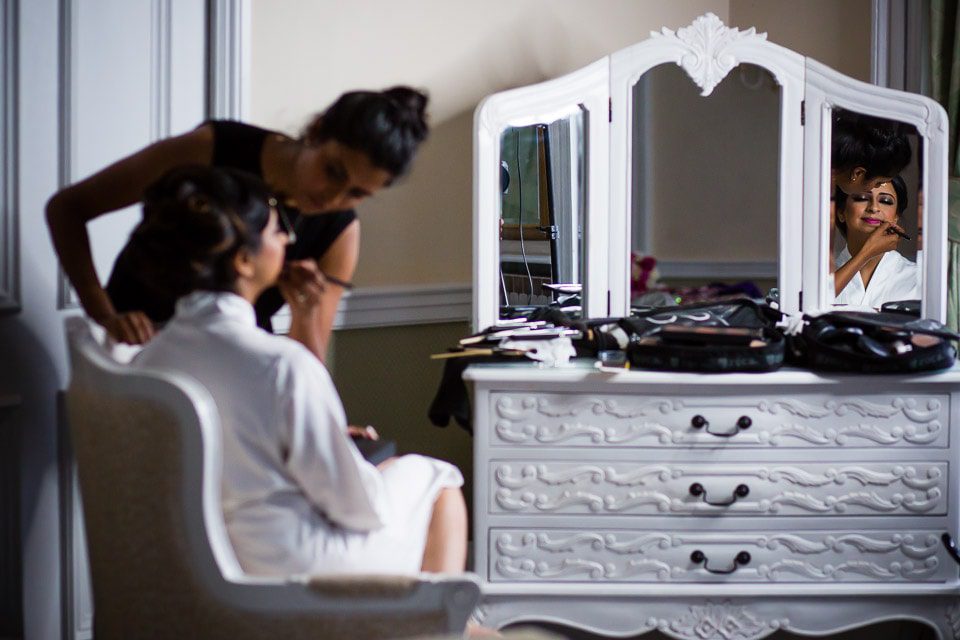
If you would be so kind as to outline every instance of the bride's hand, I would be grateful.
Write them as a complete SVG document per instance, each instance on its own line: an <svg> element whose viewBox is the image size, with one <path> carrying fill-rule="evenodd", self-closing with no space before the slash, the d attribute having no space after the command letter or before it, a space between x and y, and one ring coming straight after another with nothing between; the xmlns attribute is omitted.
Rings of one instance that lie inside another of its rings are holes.
<svg viewBox="0 0 960 640"><path fill-rule="evenodd" d="M292 313L311 311L320 305L325 288L325 280L315 260L309 259L305 260L293 261L286 263L278 281L278 286L283 297L290 307Z"/></svg>
<svg viewBox="0 0 960 640"><path fill-rule="evenodd" d="M891 222L885 221L868 236L858 256L862 255L863 259L869 259L877 256L881 256L885 253L896 249L901 238L892 230L895 229L903 232L902 228Z"/></svg>

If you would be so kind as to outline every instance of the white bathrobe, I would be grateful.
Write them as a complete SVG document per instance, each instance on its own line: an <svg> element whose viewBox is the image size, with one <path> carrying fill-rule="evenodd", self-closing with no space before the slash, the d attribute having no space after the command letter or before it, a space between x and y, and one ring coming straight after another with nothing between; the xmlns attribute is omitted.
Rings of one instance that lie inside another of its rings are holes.
<svg viewBox="0 0 960 640"><path fill-rule="evenodd" d="M888 251L882 256L870 281L869 286L865 288L859 272L858 271L836 298L833 303L854 306L869 307L878 310L884 302L921 299L922 292L921 275L918 265L908 260L896 251ZM836 257L837 268L849 261L851 256L846 246Z"/></svg>
<svg viewBox="0 0 960 640"><path fill-rule="evenodd" d="M441 488L461 486L462 474L450 464L422 456L402 456L382 472L364 460L346 432L346 417L337 392L324 365L299 342L258 329L251 304L231 293L196 292L178 301L176 315L134 360L134 366L172 369L191 375L209 390L220 412L223 441L223 511L228 532L241 566L248 574L281 576L299 573L415 573L420 567L433 504Z"/></svg>

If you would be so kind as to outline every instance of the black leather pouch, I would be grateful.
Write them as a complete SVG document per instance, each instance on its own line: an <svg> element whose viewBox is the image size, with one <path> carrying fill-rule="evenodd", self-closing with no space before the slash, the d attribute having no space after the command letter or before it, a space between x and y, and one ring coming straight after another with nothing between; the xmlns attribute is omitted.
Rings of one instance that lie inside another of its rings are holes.
<svg viewBox="0 0 960 640"><path fill-rule="evenodd" d="M771 371L780 367L784 361L785 343L783 334L775 325L782 316L778 310L747 298L739 298L731 300L654 309L620 321L620 326L631 336L626 351L632 367L658 370L704 372Z"/></svg>
<svg viewBox="0 0 960 640"><path fill-rule="evenodd" d="M960 335L935 320L913 317L900 313L878 313L843 311L814 316L804 315L804 327L800 333L789 337L788 360L793 364L817 370L868 373L904 373L933 371L951 367L956 360L956 350L953 343Z"/></svg>

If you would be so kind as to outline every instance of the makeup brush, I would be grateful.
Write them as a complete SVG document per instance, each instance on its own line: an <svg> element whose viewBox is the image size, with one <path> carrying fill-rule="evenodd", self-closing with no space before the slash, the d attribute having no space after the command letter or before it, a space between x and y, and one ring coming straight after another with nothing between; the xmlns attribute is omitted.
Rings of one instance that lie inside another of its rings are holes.
<svg viewBox="0 0 960 640"><path fill-rule="evenodd" d="M910 240L911 238L909 235L901 231L894 227L890 227L887 229L887 233L895 234L906 240Z"/></svg>

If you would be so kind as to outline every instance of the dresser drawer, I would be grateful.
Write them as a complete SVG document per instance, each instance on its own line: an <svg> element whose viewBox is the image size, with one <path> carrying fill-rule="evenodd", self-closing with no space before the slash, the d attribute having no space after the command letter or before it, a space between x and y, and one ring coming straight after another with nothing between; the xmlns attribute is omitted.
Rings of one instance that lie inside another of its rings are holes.
<svg viewBox="0 0 960 640"><path fill-rule="evenodd" d="M491 446L620 447L683 447L692 446L829 448L834 447L948 447L949 396L945 394L894 396L884 395L841 397L822 394L705 397L566 394L493 392L490 396Z"/></svg>
<svg viewBox="0 0 960 640"><path fill-rule="evenodd" d="M940 544L938 532L921 530L904 532L874 531L851 533L807 532L800 534L739 532L735 533L672 533L645 531L601 530L593 532L560 529L522 530L505 528L489 530L488 580L492 582L727 582L804 583L854 582L867 583L906 582L945 582L956 578L957 568Z"/></svg>
<svg viewBox="0 0 960 640"><path fill-rule="evenodd" d="M947 508L947 464L877 462L845 464L802 463L794 464L751 462L732 464L673 463L655 464L558 461L496 460L490 461L490 513L645 515L670 514L768 516L865 515L943 515Z"/></svg>

